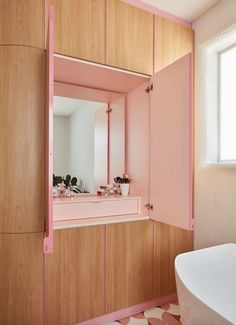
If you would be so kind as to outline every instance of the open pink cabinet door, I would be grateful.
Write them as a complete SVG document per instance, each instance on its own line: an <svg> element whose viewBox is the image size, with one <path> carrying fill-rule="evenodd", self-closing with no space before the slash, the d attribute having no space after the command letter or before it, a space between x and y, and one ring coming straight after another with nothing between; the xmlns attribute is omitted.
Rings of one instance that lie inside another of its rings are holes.
<svg viewBox="0 0 236 325"><path fill-rule="evenodd" d="M192 135L193 130L192 125L192 89L193 85L192 78L192 55L188 54L156 74L150 79L153 84L153 91L150 92L150 202L153 206L151 213L152 219L171 225L189 230L193 230L192 207L192 177L193 172Z"/></svg>
<svg viewBox="0 0 236 325"><path fill-rule="evenodd" d="M52 191L53 181L52 177L53 173L53 134L53 97L54 67L54 60L53 56L54 52L54 12L53 7L50 6L49 10L48 33L47 39L46 58L46 117L46 181L46 205L45 222L44 245L44 253L53 253L53 195Z"/></svg>

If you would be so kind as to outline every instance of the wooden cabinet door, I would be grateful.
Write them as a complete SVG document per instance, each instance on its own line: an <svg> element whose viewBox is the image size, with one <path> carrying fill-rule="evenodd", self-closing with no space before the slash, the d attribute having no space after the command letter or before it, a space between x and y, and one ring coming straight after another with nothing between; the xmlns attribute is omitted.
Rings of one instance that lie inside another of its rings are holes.
<svg viewBox="0 0 236 325"><path fill-rule="evenodd" d="M179 59L185 55L193 51L194 33L192 29L158 16L155 16L155 57L154 61L155 63L155 67L154 72L157 72L166 67L175 61Z"/></svg>
<svg viewBox="0 0 236 325"><path fill-rule="evenodd" d="M45 325L50 325L54 324L61 325L73 325L92 318L103 315L105 312L104 304L105 288L105 230L104 226L91 226L87 227L59 230L54 231L54 252L45 256Z"/></svg>
<svg viewBox="0 0 236 325"><path fill-rule="evenodd" d="M153 209L150 216L155 220L186 229L192 230L192 203L193 151L192 135L193 131L192 122L192 55L189 54L159 72L152 77L153 89L150 93L150 201L153 205Z"/></svg>
<svg viewBox="0 0 236 325"><path fill-rule="evenodd" d="M43 50L28 47L10 46L0 46L0 153L0 177L1 181L0 196L0 233L17 233L43 231L44 205L44 105L44 71L45 55Z"/></svg>
<svg viewBox="0 0 236 325"><path fill-rule="evenodd" d="M150 75L153 73L153 16L152 14L118 0L109 0L107 3L107 23L106 30L107 40L106 44L107 48L107 64L113 66Z"/></svg>
<svg viewBox="0 0 236 325"><path fill-rule="evenodd" d="M105 63L105 0L46 0L47 6L54 5L55 9L55 52L57 53L100 63ZM48 17L47 13L45 17Z"/></svg>
<svg viewBox="0 0 236 325"><path fill-rule="evenodd" d="M0 324L9 325L41 325L43 321L43 287L42 283L43 277L43 256L42 245L43 237L42 233L37 233L33 234L0 234L0 261L1 265L0 270Z"/></svg>
<svg viewBox="0 0 236 325"><path fill-rule="evenodd" d="M111 312L147 301L152 299L153 253L153 223L150 221L136 221L138 222L133 222L107 225L107 277L108 281L107 304L107 308L106 312Z"/></svg>
<svg viewBox="0 0 236 325"><path fill-rule="evenodd" d="M0 45L22 45L35 47L40 48L44 48L43 39L43 9L42 0L0 0Z"/></svg>
<svg viewBox="0 0 236 325"><path fill-rule="evenodd" d="M176 292L175 273L174 263L175 257L179 254L189 251L193 250L193 232L182 229L172 226L157 222L154 222L154 288L154 297L161 297L166 295L171 294Z"/></svg>

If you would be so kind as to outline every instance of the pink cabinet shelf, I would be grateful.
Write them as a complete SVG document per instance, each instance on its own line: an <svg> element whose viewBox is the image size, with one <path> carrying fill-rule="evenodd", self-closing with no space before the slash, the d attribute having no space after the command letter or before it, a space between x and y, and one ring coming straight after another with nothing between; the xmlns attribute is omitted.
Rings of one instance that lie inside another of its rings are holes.
<svg viewBox="0 0 236 325"><path fill-rule="evenodd" d="M76 220L92 218L105 217L117 216L128 215L139 215L140 211L140 197L134 197L130 196L126 197L119 196L109 197L85 196L78 196L71 198L64 198L54 199L53 204L53 218L54 222L59 221L66 220Z"/></svg>

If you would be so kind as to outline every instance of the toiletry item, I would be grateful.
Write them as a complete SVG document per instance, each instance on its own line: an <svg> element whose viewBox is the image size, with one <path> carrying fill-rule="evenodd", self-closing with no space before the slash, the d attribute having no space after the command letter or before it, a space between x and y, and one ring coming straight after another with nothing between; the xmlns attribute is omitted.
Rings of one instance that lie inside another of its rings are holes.
<svg viewBox="0 0 236 325"><path fill-rule="evenodd" d="M128 196L129 194L129 183L122 183L120 184L121 194L123 196Z"/></svg>

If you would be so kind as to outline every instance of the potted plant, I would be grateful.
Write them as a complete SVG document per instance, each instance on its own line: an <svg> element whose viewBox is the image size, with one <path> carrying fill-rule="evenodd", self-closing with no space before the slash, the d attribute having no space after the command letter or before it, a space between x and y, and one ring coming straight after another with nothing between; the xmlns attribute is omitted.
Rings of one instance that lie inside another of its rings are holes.
<svg viewBox="0 0 236 325"><path fill-rule="evenodd" d="M123 174L123 176L121 177L117 176L119 177L114 178L115 183L120 185L121 195L126 196L130 195L129 194L129 187L131 180L128 176L129 175Z"/></svg>

